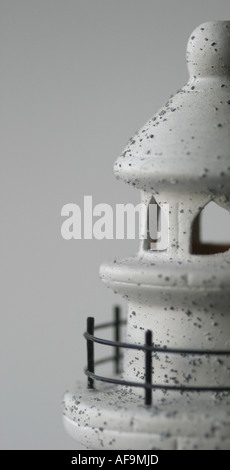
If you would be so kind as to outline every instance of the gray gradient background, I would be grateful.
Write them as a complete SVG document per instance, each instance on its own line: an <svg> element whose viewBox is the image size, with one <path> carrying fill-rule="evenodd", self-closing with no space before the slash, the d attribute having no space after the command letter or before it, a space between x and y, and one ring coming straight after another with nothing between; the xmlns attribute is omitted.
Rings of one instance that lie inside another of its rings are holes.
<svg viewBox="0 0 230 470"><path fill-rule="evenodd" d="M121 256L135 252L138 245L136 241L63 240L60 233L61 223L61 209L64 204L74 202L82 206L84 195L92 195L94 203L107 202L113 206L119 202L139 203L139 192L115 180L112 170L113 164L129 138L188 78L185 56L187 39L194 28L204 21L230 18L229 0L36 0L0 0L1 148L0 196L1 210L1 317L0 346L1 352L0 449L73 449L75 444L63 429L61 414L61 401L64 391L78 379L84 379L85 344L82 334L85 328L86 316L94 314L98 322L110 317L112 305L120 300L100 282L98 271L100 263L114 256Z"/></svg>

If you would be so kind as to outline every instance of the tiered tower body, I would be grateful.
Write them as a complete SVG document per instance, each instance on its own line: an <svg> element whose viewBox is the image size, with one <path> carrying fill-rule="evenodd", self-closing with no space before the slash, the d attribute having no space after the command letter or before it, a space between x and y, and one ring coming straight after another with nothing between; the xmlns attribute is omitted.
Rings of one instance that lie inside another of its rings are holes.
<svg viewBox="0 0 230 470"><path fill-rule="evenodd" d="M106 284L126 298L128 303L126 338L127 343L143 344L145 330L153 330L153 344L167 351L175 349L182 353L153 353L152 383L157 385L151 406L146 407L140 399L141 391L137 388L102 385L95 390L87 390L85 384L77 384L75 390L67 393L64 400L64 422L69 433L77 440L90 448L125 449L230 449L230 252L228 248L203 245L199 242L198 219L200 213L207 203L213 201L230 211L230 21L218 21L201 24L192 34L188 42L187 58L190 77L188 83L159 110L133 138L115 164L115 174L126 182L134 185L141 190L144 208L154 201L160 206L165 204L169 206L168 245L164 250L151 250L151 244L144 239L136 256L101 266L101 278ZM122 378L133 381L142 381L145 375L144 352L125 348L124 354ZM148 224L147 217L143 214L143 233Z"/></svg>

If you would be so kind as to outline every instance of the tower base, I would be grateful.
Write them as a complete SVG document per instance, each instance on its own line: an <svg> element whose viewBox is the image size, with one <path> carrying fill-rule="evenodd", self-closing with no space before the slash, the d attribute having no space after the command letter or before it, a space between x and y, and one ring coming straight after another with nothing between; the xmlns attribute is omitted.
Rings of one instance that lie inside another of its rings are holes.
<svg viewBox="0 0 230 470"><path fill-rule="evenodd" d="M143 396L131 388L104 384L97 384L97 389L87 389L86 385L78 382L73 390L65 393L63 401L63 419L66 430L73 439L87 448L94 450L98 449L111 450L230 450L230 412L225 411L229 409L230 397L230 392L170 392L164 393L160 391L154 392L153 406L147 407L143 404Z"/></svg>

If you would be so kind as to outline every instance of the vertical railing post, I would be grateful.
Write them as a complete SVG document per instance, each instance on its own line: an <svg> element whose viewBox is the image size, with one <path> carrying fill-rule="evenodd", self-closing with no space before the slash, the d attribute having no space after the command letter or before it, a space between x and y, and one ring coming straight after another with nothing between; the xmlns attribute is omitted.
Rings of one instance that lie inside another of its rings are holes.
<svg viewBox="0 0 230 470"><path fill-rule="evenodd" d="M87 367L88 371L94 373L94 343L92 340L88 339L87 340ZM87 333L91 335L94 335L94 318L92 317L88 317L87 320ZM94 387L94 380L90 377L88 377L88 387L89 389L93 389Z"/></svg>
<svg viewBox="0 0 230 470"><path fill-rule="evenodd" d="M145 344L146 348L145 351L145 384L147 385L145 388L145 405L151 406L152 402L152 387L151 389L152 383L152 349L151 351L152 343L152 332L151 330L147 330L145 336Z"/></svg>
<svg viewBox="0 0 230 470"><path fill-rule="evenodd" d="M121 341L120 340L120 308L119 306L115 306L114 311L114 324L115 328L114 329L114 340L117 342ZM118 374L120 371L120 355L119 346L116 346L115 349L115 355L114 359L115 367L115 374Z"/></svg>

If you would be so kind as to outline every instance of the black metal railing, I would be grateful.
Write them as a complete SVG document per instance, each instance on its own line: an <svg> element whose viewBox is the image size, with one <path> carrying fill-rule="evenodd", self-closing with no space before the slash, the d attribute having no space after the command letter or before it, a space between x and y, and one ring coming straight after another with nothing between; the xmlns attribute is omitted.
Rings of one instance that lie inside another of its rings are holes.
<svg viewBox="0 0 230 470"><path fill-rule="evenodd" d="M152 331L148 329L145 333L145 343L140 345L120 341L121 333L121 326L125 325L126 321L121 319L120 307L116 306L114 309L114 322L100 324L95 326L94 321L94 317L87 317L87 331L83 334L87 342L87 366L84 371L88 378L88 389L94 389L94 380L120 385L135 387L140 387L145 389L145 405L150 406L152 403L152 393L153 389L188 391L198 391L196 392L210 391L217 392L230 391L230 386L190 386L182 384L181 385L159 384L152 384L152 357L153 353L157 353L180 354L181 356L194 355L217 356L230 355L230 351L216 350L197 350L189 349L161 348L154 346L152 339ZM119 375L120 371L121 358L124 356L120 353L120 348L134 349L145 352L145 380L142 382L136 382L113 377L111 378L102 376L95 374L95 366L112 361L114 364L114 373ZM110 346L114 347L114 355L95 361L94 348L94 343ZM114 327L114 340L110 340L98 337L93 334L97 330L109 327Z"/></svg>

